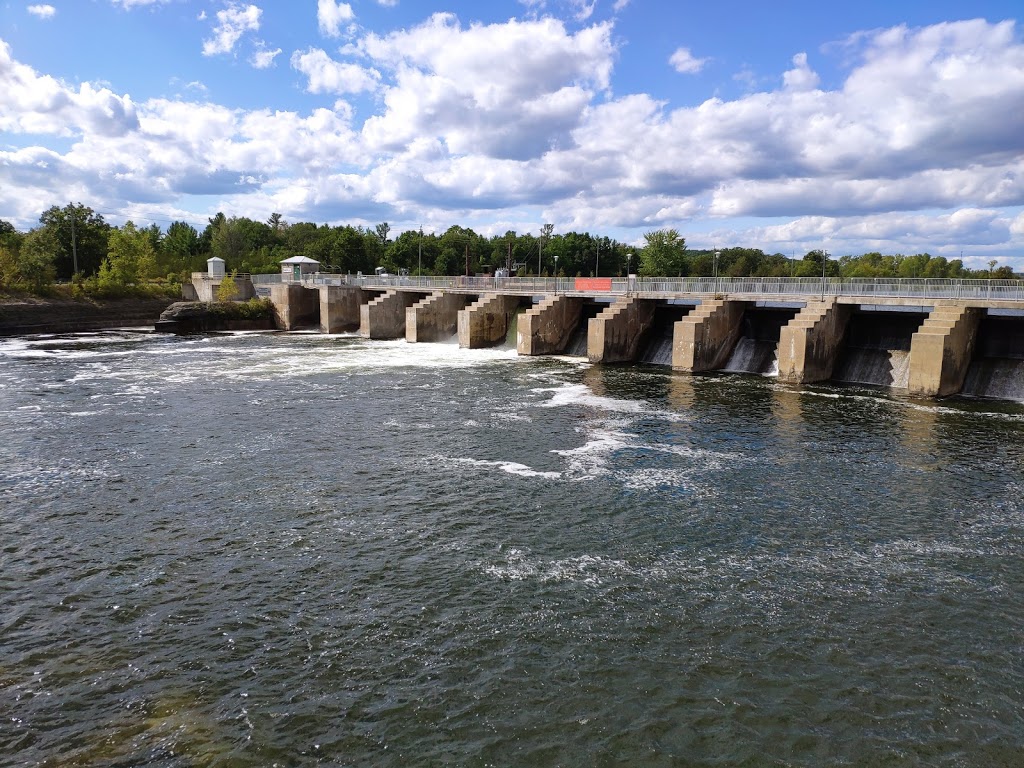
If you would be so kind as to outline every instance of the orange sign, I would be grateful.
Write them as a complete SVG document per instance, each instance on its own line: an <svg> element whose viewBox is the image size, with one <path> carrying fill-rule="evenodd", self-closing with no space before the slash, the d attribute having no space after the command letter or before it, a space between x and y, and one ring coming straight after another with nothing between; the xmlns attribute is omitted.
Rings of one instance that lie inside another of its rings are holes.
<svg viewBox="0 0 1024 768"><path fill-rule="evenodd" d="M575 291L611 291L612 287L612 278L585 278L577 277L575 280Z"/></svg>

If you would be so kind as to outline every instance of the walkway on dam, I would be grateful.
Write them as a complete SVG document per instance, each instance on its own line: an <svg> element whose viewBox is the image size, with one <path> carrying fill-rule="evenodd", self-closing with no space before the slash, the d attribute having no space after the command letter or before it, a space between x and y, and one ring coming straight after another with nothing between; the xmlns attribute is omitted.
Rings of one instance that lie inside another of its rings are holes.
<svg viewBox="0 0 1024 768"><path fill-rule="evenodd" d="M652 298L665 298L699 295L720 295L732 298L773 297L825 298L829 296L861 298L987 300L1024 302L1024 280L889 278L766 278L696 277L664 278L637 277L587 278L430 276L371 276L316 273L304 276L302 283L308 287L346 285L368 289L418 291L440 290L472 293L491 292L521 295L591 295L603 293L611 295L639 295ZM269 275L267 282L280 282L280 275Z"/></svg>

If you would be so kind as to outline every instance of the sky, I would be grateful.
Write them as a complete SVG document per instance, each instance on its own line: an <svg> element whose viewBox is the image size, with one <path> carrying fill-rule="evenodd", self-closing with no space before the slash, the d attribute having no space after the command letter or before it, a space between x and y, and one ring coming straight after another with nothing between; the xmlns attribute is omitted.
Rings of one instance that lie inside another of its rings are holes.
<svg viewBox="0 0 1024 768"><path fill-rule="evenodd" d="M0 0L0 217L27 231L49 206L83 202L114 224L188 221L201 229L216 212L264 220L276 211L288 222L391 226L392 236L410 228L439 233L456 223L483 234L534 233L549 222L557 233L588 232L642 245L644 232L674 227L692 248L749 247L796 256L822 247L835 257L870 252L944 255L978 269L992 260L1024 271L1024 30L1021 0L861 0L855 3L650 0L51 0L43 2Z"/></svg>

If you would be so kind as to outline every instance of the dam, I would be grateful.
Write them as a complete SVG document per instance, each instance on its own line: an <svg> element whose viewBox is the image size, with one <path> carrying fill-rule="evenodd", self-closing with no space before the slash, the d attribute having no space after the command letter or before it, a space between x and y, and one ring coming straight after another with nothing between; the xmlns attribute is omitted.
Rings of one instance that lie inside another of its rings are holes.
<svg viewBox="0 0 1024 768"><path fill-rule="evenodd" d="M783 382L795 384L834 382L891 388L916 397L941 397L957 394L1024 401L1024 280L962 280L767 278L535 278L359 276L312 273L256 284L255 292L272 299L280 328L318 327L324 334L356 330L365 338L433 342L457 339L461 348L480 348L509 343L522 355L570 355L598 363L643 363L694 373L721 371L777 376Z"/></svg>

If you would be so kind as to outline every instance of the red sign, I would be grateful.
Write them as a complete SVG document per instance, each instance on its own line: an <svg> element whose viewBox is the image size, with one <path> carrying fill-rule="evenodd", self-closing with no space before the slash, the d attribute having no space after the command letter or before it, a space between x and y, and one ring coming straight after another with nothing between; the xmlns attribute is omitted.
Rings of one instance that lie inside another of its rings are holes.
<svg viewBox="0 0 1024 768"><path fill-rule="evenodd" d="M583 292L598 291L611 291L612 287L612 278L585 278L577 277L575 280L575 290Z"/></svg>

